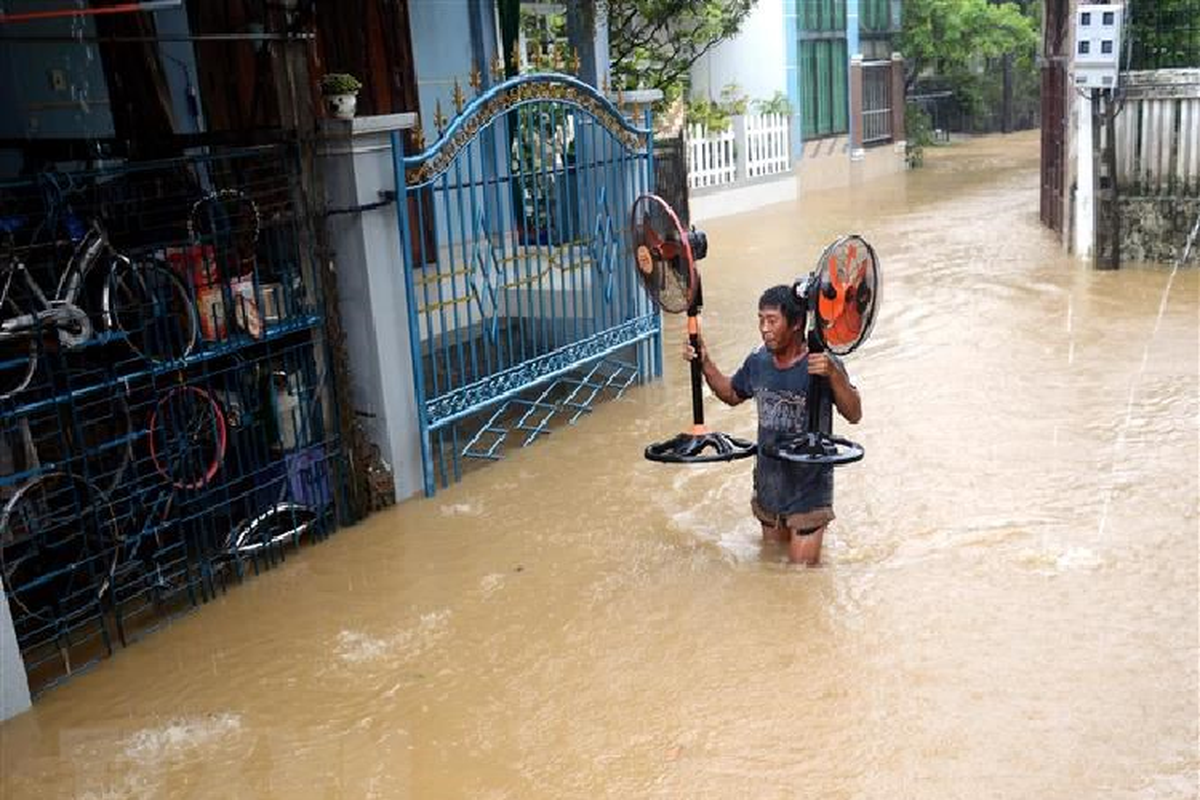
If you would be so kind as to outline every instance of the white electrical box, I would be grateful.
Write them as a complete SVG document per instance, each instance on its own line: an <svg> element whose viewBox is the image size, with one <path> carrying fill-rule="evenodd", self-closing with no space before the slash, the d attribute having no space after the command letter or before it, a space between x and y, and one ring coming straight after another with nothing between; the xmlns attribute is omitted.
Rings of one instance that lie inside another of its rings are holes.
<svg viewBox="0 0 1200 800"><path fill-rule="evenodd" d="M1120 61L1120 45L1123 11L1123 6L1119 4L1078 5L1075 12L1075 44L1072 62L1075 85L1079 87L1099 89L1111 89L1116 87Z"/></svg>

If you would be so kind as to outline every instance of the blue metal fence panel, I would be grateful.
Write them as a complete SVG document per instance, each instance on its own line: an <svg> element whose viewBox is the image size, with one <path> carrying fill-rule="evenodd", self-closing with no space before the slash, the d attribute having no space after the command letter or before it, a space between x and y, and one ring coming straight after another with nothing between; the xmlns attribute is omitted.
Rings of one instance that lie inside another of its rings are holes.
<svg viewBox="0 0 1200 800"><path fill-rule="evenodd" d="M661 321L640 290L630 265L627 213L637 195L653 190L651 117L648 111L640 125L626 119L615 105L589 85L566 75L540 74L515 78L491 87L466 106L429 148L406 156L398 135L392 138L398 187L404 186L405 201L398 208L427 495L463 475L465 457L494 460L513 431L524 445L549 432L557 415L574 422L600 398L620 393L635 380L656 372L655 355L661 347Z"/></svg>
<svg viewBox="0 0 1200 800"><path fill-rule="evenodd" d="M321 286L307 251L308 218L298 192L296 152L271 146L134 164L94 172L46 173L34 180L0 185L0 572L32 690L42 690L207 599L247 572L266 568L283 556L287 547L330 530L342 483L340 445L328 369Z"/></svg>

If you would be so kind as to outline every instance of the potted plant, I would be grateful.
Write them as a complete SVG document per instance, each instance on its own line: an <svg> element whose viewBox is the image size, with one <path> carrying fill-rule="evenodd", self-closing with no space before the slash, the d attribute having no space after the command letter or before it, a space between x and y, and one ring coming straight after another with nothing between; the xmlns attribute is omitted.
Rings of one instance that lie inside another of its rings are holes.
<svg viewBox="0 0 1200 800"><path fill-rule="evenodd" d="M356 98L358 92L362 86L361 82L351 74L343 73L328 73L321 78L321 90L330 114L336 118L349 119L355 116Z"/></svg>

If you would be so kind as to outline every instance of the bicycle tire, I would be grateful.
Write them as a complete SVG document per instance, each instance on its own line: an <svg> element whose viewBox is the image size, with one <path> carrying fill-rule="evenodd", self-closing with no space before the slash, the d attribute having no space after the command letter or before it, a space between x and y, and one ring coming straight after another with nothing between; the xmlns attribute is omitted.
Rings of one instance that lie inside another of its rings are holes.
<svg viewBox="0 0 1200 800"><path fill-rule="evenodd" d="M261 214L257 204L251 196L239 189L221 189L210 192L195 202L190 209L187 222L188 237L191 242L200 245L209 245L222 250L232 250L235 262L239 267L247 261L253 259L261 231ZM240 225L229 223L234 216L228 212L234 203L243 205L248 211ZM218 230L218 219L225 223L224 229ZM203 224L206 219L208 223L207 230ZM200 214L202 209L209 213ZM226 274L225 278L235 277Z"/></svg>
<svg viewBox="0 0 1200 800"><path fill-rule="evenodd" d="M8 340L0 341L0 400L7 400L19 394L29 387L37 370L38 358L38 341L34 335L20 335ZM10 311L13 317L23 314L13 301L6 299L0 306L0 316L10 319Z"/></svg>
<svg viewBox="0 0 1200 800"><path fill-rule="evenodd" d="M282 543L289 539L300 539L315 523L318 515L309 507L302 504L284 501L275 504L255 517L244 521L229 534L225 548L228 553L244 556L251 555L265 548Z"/></svg>
<svg viewBox="0 0 1200 800"><path fill-rule="evenodd" d="M186 359L193 351L198 340L199 322L195 304L189 290L172 269L156 261L134 264L128 257L117 254L109 266L102 297L103 318L106 328L123 334L126 343L137 356L154 363L167 363ZM164 300L161 293L165 290L168 296L165 301L170 310L166 316L159 313ZM144 312L148 308L154 311L148 323ZM168 346L167 352L155 352L163 343ZM172 323L167 319L174 319L178 331L170 330ZM152 324L157 329L152 333L146 334ZM167 330L158 330L160 325Z"/></svg>
<svg viewBox="0 0 1200 800"><path fill-rule="evenodd" d="M11 339L0 341L0 400L7 400L27 388L36 372L38 356L37 340L34 335L14 334ZM26 315L20 306L11 296L12 284L18 267L11 236L6 236L2 260L5 274L3 291L0 295L0 319L11 319Z"/></svg>
<svg viewBox="0 0 1200 800"><path fill-rule="evenodd" d="M83 454L80 458L85 464L85 472L104 499L110 498L121 484L126 469L132 458L132 444L133 434L132 419L127 402L121 394L115 394L111 396L114 411L108 417L117 421L117 435L102 434L102 438L97 442L88 442L87 431L94 429L94 425L83 421L80 431ZM96 456L106 449L115 451L114 461L110 464L98 460Z"/></svg>
<svg viewBox="0 0 1200 800"><path fill-rule="evenodd" d="M148 437L151 459L157 472L175 487L181 489L199 489L208 485L216 475L224 459L228 434L226 420L221 406L207 390L193 386L181 386L170 391L158 401L150 417ZM205 432L211 432L213 453L211 458L191 464L187 463L189 443L177 437L182 432L187 440ZM189 398L201 398L201 413L191 414L181 407L182 413L172 408L173 403L181 405ZM168 451L174 444L182 444L182 448L172 458L168 458ZM187 427L179 427L177 418L183 418Z"/></svg>
<svg viewBox="0 0 1200 800"><path fill-rule="evenodd" d="M132 457L132 418L125 397L119 393L88 392L77 397L73 402L26 409L12 417L0 430L0 434L12 456L11 466L14 472L38 472L44 464L51 471L67 471L79 476L92 485L102 499L110 499L121 484Z"/></svg>
<svg viewBox="0 0 1200 800"><path fill-rule="evenodd" d="M60 623L78 617L110 589L120 550L120 539L115 515L110 504L99 496L93 485L79 476L66 472L49 472L26 483L8 500L0 514L0 572L9 601L19 613L15 622L22 628L25 620L32 619L42 623ZM69 506L65 514L40 514L37 505L51 497Z"/></svg>

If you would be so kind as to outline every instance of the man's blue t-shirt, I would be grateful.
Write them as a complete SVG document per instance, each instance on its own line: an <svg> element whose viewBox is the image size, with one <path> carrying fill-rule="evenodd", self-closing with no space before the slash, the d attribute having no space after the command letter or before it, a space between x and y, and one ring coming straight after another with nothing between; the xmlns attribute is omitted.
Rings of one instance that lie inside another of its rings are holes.
<svg viewBox="0 0 1200 800"><path fill-rule="evenodd" d="M771 458L762 454L760 446L805 432L807 423L807 400L809 380L807 355L785 370L776 368L772 354L761 345L751 353L732 378L732 388L743 399L755 398L757 404L759 452L754 472L754 486L758 504L767 512L775 514L795 514L833 505L833 467L800 464ZM827 392L820 416L820 429L827 434L832 428L832 394ZM830 358L841 368L841 361L830 353Z"/></svg>

